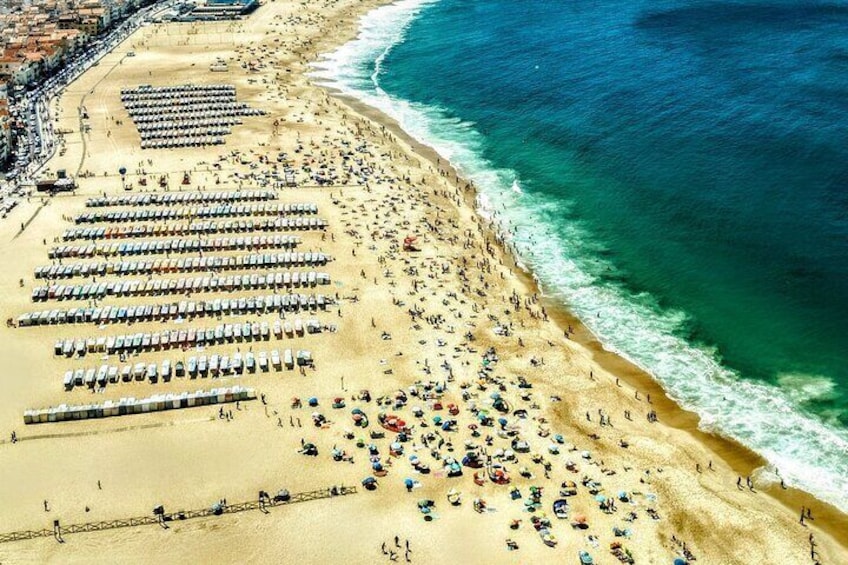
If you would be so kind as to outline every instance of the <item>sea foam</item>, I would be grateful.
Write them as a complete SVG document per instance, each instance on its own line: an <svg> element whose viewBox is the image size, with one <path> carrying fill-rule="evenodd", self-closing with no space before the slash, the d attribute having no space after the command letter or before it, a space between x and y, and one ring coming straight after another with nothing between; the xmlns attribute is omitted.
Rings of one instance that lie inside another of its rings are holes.
<svg viewBox="0 0 848 565"><path fill-rule="evenodd" d="M782 387L746 380L722 365L715 350L686 340L688 318L684 312L662 308L649 294L634 294L603 275L614 271L614 266L600 257L598 246L576 220L563 225L571 204L534 194L525 188L532 185L532 179L519 180L515 171L498 167L482 157L483 137L473 126L443 109L393 97L379 86L390 50L403 41L409 25L436 0L405 0L374 10L362 18L359 36L316 62L312 75L321 83L354 97L394 118L409 135L432 147L477 186L480 212L509 233L505 236L519 255L520 263L530 265L545 292L567 304L607 348L652 374L672 398L700 415L702 429L738 440L766 458L787 484L799 487L848 512L848 432L804 411L803 403L827 391L829 385L821 380L799 393L792 377L782 379Z"/></svg>

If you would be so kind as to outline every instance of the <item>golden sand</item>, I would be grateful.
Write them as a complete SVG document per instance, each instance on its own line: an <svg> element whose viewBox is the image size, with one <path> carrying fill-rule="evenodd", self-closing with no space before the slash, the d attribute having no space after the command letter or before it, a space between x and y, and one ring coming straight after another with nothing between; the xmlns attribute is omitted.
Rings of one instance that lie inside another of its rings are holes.
<svg viewBox="0 0 848 565"><path fill-rule="evenodd" d="M30 303L34 268L48 263L47 253L91 196L157 190L157 178L167 174L170 191L257 189L245 175L268 168L279 152L286 152L302 186L280 190L278 202L313 202L330 225L326 232L302 231L300 249L330 253L331 286L307 290L339 296L338 304L323 312L287 316L317 319L339 330L290 340L210 346L202 354L294 348L311 350L317 368L202 379L109 384L103 391L63 390L62 376L68 369L122 363L93 354L71 360L52 355L54 341L276 318L271 314L105 326L87 324L3 329L0 353L7 366L0 387L0 430L16 431L19 441L0 443L0 532L51 527L55 518L66 524L148 515L160 503L167 511L208 507L220 500L255 500L258 490L301 492L337 485L357 485L356 495L204 519L68 536L63 545L49 538L0 544L0 562L197 562L372 563L390 560L381 545L401 562L534 563L577 560L578 551L588 551L598 563L615 563L609 544L619 542L638 563L671 563L685 545L701 563L811 563L810 533L822 564L847 561L845 517L804 496L755 479L756 492L736 487L737 476L750 474L756 460L743 450L696 431L697 420L676 408L645 376L600 349L577 323L536 298L532 281L515 270L473 209L473 193L448 170L435 167L432 151L410 142L382 115L319 89L306 76L309 61L355 34L357 18L378 2L303 3L275 0L239 23L195 25L145 26L68 88L55 104L57 127L67 131L64 149L47 168L89 173L75 194L24 203L0 227L6 267L0 273L0 305L9 318L29 311L77 306L69 302ZM138 136L120 101L120 89L137 85L235 83L239 99L269 113L236 126L223 147L141 151ZM223 406L234 418L221 420L216 406L88 421L23 426L24 409L237 385L253 386L266 400ZM509 449L515 437L527 442L531 451L504 462L512 483L498 486L466 466L461 477L448 478L437 457L462 459L469 441L490 456ZM395 434L371 440L381 411L401 416L414 429L401 457L388 454ZM439 400L411 396L402 408L376 406L375 400L427 381L446 382L447 390ZM355 446L358 438L375 443L387 472L373 492L361 488L360 481L373 473L366 449ZM550 508L564 480L578 483L566 519L557 519ZM127 363L177 361L202 352L170 350L132 356ZM304 167L317 168L334 167L341 180L331 187L312 187ZM480 427L472 437L473 406L509 420L507 426ZM443 431L425 448L420 436L437 430L433 416L457 420L456 431ZM104 299L103 304L170 303L184 298L171 296ZM549 548L530 522L544 513L558 543ZM599 482L599 494L617 499L615 512L604 512L582 478ZM531 486L544 487L537 512L525 510ZM813 506L814 520L802 527L797 512L801 503ZM369 428L356 428L350 413L356 407L369 416ZM398 247L406 235L417 235L418 252L403 252ZM415 472L408 458L414 453L432 469L428 475ZM319 407L291 408L291 398L319 398ZM436 501L429 522L416 506L422 498ZM370 165L367 187L346 170ZM501 414L491 403L495 391L508 401L509 414ZM452 487L463 494L460 506L451 506L445 496ZM317 445L318 457L300 455L301 441ZM332 460L334 445L353 457L353 463ZM133 192L124 192L118 168L126 167ZM87 109L89 131L80 134L79 107ZM229 62L227 73L209 72L218 57ZM498 360L484 369L483 356L491 346ZM312 425L313 411L329 420L322 428ZM589 529L571 528L578 515L585 516ZM343 410L330 407L335 397L346 399ZM486 511L475 512L474 499L485 500ZM213 299L221 295L201 292L191 299ZM649 423L645 414L655 409L660 422ZM362 388L371 391L371 402L358 399ZM577 328L569 340L563 336L569 322ZM629 530L629 537L615 537L613 527ZM405 478L421 483L408 494ZM191 185L180 185L184 171L190 171ZM533 388L518 388L518 377L524 377ZM511 327L510 336L498 335L498 327ZM612 420L601 427L599 413Z"/></svg>

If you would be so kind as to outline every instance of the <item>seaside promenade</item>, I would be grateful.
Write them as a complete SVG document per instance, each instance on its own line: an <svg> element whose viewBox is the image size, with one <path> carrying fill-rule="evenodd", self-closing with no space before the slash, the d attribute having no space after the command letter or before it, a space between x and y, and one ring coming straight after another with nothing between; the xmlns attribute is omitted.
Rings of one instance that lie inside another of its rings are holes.
<svg viewBox="0 0 848 565"><path fill-rule="evenodd" d="M312 85L307 73L316 57L355 35L358 18L378 2L328 1L312 4L275 0L238 23L150 25L135 32L67 88L57 100L54 128L66 130L64 153L52 156L45 169L85 170L76 193L21 204L0 227L0 245L9 266L0 273L0 305L8 320L0 344L7 375L0 385L0 532L51 529L54 519L66 524L103 523L153 513L153 508L206 508L220 500L254 500L263 488L309 493L333 485L357 485L357 493L271 512L241 512L125 528L0 544L0 563L67 561L105 562L180 561L335 563L415 562L512 563L577 562L582 551L599 563L840 563L846 560L844 517L801 494L785 491L746 453L697 433L693 421L621 359L614 363L589 345L590 336L540 298L531 280L516 270L473 207L474 189L439 164L432 151L408 141L386 118ZM244 117L220 146L146 149L121 100L121 90L147 84L158 86L233 84L236 100L268 114ZM92 407L85 420L24 424L26 409L105 404L157 396L163 407L100 418ZM237 385L253 390L256 400L209 405L182 404L181 395ZM800 505L811 507L811 519L799 524ZM82 129L78 110L83 98L88 117Z"/></svg>

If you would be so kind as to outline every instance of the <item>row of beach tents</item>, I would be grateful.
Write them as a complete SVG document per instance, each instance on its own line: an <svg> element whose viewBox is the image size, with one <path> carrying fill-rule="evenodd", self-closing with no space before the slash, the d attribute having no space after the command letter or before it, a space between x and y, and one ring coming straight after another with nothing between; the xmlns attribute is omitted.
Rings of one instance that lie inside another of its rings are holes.
<svg viewBox="0 0 848 565"><path fill-rule="evenodd" d="M172 120L152 123L138 124L138 130L143 139L145 135L160 135L169 130L183 132L187 135L191 135L191 131L197 128L207 128L218 127L229 132L229 126L239 125L243 122L237 118L186 118L188 119Z"/></svg>
<svg viewBox="0 0 848 565"><path fill-rule="evenodd" d="M85 386L91 389L97 388L102 389L108 384L148 380L152 385L161 380L168 383L174 376L181 378L188 376L192 378L212 376L217 377L247 373L267 372L271 369L280 370L284 367L290 371L296 366L311 366L314 362L310 351L285 349L282 354L277 350L270 351L270 360L268 352L236 352L231 355L215 354L190 358L188 368L183 360L173 362L169 359L156 363L146 364L142 362L120 366L104 364L96 368L80 368L68 371L64 374L63 383L65 390L70 391L77 387Z"/></svg>
<svg viewBox="0 0 848 565"><path fill-rule="evenodd" d="M161 106L153 105L129 110L130 116L137 126L142 123L150 123L178 119L186 119L242 117L264 115L263 111L250 108L246 104L234 102L225 102L223 103L198 103L179 105L167 105Z"/></svg>
<svg viewBox="0 0 848 565"><path fill-rule="evenodd" d="M17 326L22 327L67 324L91 323L99 325L119 323L133 323L145 321L182 319L206 316L214 317L225 315L268 314L272 313L326 310L335 300L322 294L275 294L228 299L218 299L202 301L182 301L178 303L129 306L109 306L46 310L26 313L18 317Z"/></svg>
<svg viewBox="0 0 848 565"><path fill-rule="evenodd" d="M316 319L303 320L297 317L294 321L275 320L272 325L268 321L219 324L213 327L195 327L147 333L140 332L128 334L82 338L68 338L57 340L54 345L55 356L74 357L83 357L88 354L111 354L136 353L175 349L182 349L231 343L254 342L269 341L272 337L277 340L289 338L303 337L307 334L318 334L326 330L332 332L336 330L335 326L324 326Z"/></svg>
<svg viewBox="0 0 848 565"><path fill-rule="evenodd" d="M220 271L228 270L261 269L283 266L316 266L325 265L333 259L324 253L314 252L299 253L294 251L274 254L247 254L235 256L214 256L192 257L135 261L103 262L94 263L88 262L77 262L69 264L40 266L34 270L35 278L48 280L81 277L113 275L122 276L140 274L150 274L207 271L211 270Z"/></svg>
<svg viewBox="0 0 848 565"><path fill-rule="evenodd" d="M142 140L140 144L142 149L156 149L180 147L201 147L221 145L225 143L223 137L212 136L186 137L185 136L176 138L168 138L148 140Z"/></svg>
<svg viewBox="0 0 848 565"><path fill-rule="evenodd" d="M285 235L266 236L227 237L212 239L181 239L157 240L137 242L78 245L64 245L53 248L47 253L50 259L74 257L114 256L209 252L235 250L239 249L248 250L271 248L294 248L301 242L297 236Z"/></svg>
<svg viewBox="0 0 848 565"><path fill-rule="evenodd" d="M326 228L329 223L325 220L313 217L307 218L300 217L292 218L281 217L273 219L233 220L220 222L214 221L209 221L185 223L161 224L103 227L84 227L67 229L63 232L62 241L137 238L161 236L194 235L221 233L240 233L258 231L317 230Z"/></svg>
<svg viewBox="0 0 848 565"><path fill-rule="evenodd" d="M275 191L265 190L249 190L245 191L185 192L154 193L110 196L103 196L87 199L85 207L145 206L169 206L175 204L250 201L258 201L275 200L279 197Z"/></svg>
<svg viewBox="0 0 848 565"><path fill-rule="evenodd" d="M29 409L24 412L24 423L28 425L33 424L111 417L201 406L251 400L257 398L254 389L238 386L218 388L207 391L161 394L141 399L130 397L114 401L108 400L102 403L79 405L62 404L55 407L40 409Z"/></svg>
<svg viewBox="0 0 848 565"><path fill-rule="evenodd" d="M231 84L220 83L216 84L191 84L160 86L143 85L133 88L126 88L121 90L121 97L122 101L142 98L148 98L165 97L180 94L186 94L212 92L235 92L235 86Z"/></svg>
<svg viewBox="0 0 848 565"><path fill-rule="evenodd" d="M201 276L190 278L110 281L97 283L71 284L56 284L36 287L32 290L31 297L34 302L42 302L50 300L83 300L100 299L108 297L133 297L208 292L227 292L247 290L303 288L330 284L330 274L314 271L298 272L284 272L222 276Z"/></svg>
<svg viewBox="0 0 848 565"><path fill-rule="evenodd" d="M187 206L165 209L115 210L106 211L88 212L77 215L73 220L77 224L110 222L160 221L187 218L203 218L243 216L313 215L318 213L318 205L313 203L260 203L256 204L222 204L214 206Z"/></svg>
<svg viewBox="0 0 848 565"><path fill-rule="evenodd" d="M163 140L166 141L185 141L189 140L198 142L205 138L228 135L232 132L229 127L195 127L183 129L170 126L167 128L139 131L142 142Z"/></svg>

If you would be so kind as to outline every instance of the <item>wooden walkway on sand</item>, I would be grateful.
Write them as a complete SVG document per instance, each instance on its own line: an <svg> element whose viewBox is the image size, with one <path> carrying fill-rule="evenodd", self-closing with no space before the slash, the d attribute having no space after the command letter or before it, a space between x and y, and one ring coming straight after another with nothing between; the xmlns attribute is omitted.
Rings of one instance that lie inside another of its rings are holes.
<svg viewBox="0 0 848 565"><path fill-rule="evenodd" d="M260 510L267 513L267 509L274 507L341 496L357 494L357 487L340 486L335 488L335 492L330 488L293 494L290 498L284 501L280 500L253 501L231 504L215 509L211 507L198 510L181 511L124 519L76 524L62 526L56 521L53 529L32 530L4 533L0 535L0 543L28 540L49 537L55 537L58 541L62 541L63 536L69 534L103 531L121 528L151 525L160 525L166 529L168 522L211 517L253 510Z"/></svg>

